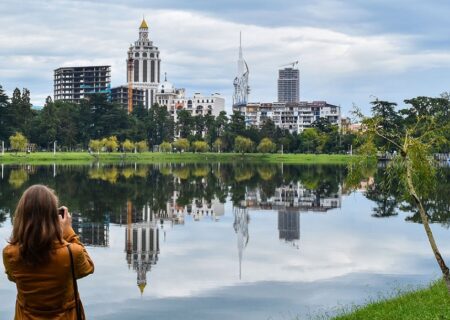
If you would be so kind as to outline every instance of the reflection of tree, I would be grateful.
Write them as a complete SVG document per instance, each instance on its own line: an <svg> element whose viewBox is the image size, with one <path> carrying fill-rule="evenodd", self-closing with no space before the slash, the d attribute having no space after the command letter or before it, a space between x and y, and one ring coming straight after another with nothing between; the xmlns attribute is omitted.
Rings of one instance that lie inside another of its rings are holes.
<svg viewBox="0 0 450 320"><path fill-rule="evenodd" d="M11 170L9 178L9 184L15 189L19 189L28 179L28 174L26 170L22 168L18 169Z"/></svg>
<svg viewBox="0 0 450 320"><path fill-rule="evenodd" d="M399 204L398 200L399 196L395 189L388 187L387 178L383 169L379 169L374 177L374 183L368 186L365 195L368 199L375 202L376 206L373 210L372 216L379 218L388 217L392 216L397 215L397 208Z"/></svg>

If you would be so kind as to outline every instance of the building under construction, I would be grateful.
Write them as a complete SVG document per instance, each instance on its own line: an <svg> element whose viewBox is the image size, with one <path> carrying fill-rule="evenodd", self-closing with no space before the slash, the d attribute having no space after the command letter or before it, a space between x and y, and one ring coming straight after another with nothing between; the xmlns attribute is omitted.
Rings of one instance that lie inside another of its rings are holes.
<svg viewBox="0 0 450 320"><path fill-rule="evenodd" d="M54 70L54 101L61 100L68 102L78 103L83 99L87 98L91 94L103 93L109 95L111 90L111 66L93 66L71 67L64 67Z"/></svg>
<svg viewBox="0 0 450 320"><path fill-rule="evenodd" d="M129 87L125 85L121 86L115 87L111 89L111 102L119 104L125 109L132 113L133 108L140 106L144 106L144 90L136 88L132 88L132 108L128 108L129 99L128 101L129 93Z"/></svg>

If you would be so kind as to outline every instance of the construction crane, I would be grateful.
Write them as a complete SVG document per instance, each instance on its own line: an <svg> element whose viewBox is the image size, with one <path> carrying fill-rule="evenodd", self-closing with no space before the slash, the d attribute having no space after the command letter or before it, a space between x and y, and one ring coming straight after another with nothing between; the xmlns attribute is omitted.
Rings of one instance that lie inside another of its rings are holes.
<svg viewBox="0 0 450 320"><path fill-rule="evenodd" d="M128 85L128 102L127 106L128 114L131 114L133 111L133 82L132 80L134 68L134 63L131 51L128 56L127 63L127 71L128 77L127 75Z"/></svg>
<svg viewBox="0 0 450 320"><path fill-rule="evenodd" d="M288 66L292 66L293 69L297 64L298 66L299 61L297 61L299 60L295 61L279 66L280 68L283 67Z"/></svg>

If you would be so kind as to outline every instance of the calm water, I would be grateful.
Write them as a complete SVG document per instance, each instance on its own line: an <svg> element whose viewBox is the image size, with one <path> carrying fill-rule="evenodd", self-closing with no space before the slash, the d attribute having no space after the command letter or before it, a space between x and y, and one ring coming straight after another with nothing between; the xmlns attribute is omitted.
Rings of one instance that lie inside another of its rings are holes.
<svg viewBox="0 0 450 320"><path fill-rule="evenodd" d="M298 315L307 317L326 313L331 314L343 306L366 301L400 288L423 285L439 276L439 270L434 260L421 224L405 203L398 203L396 195L383 193L379 186L384 170L376 169L352 192L346 183L347 169L339 166L247 165L241 164L164 165L21 166L2 166L0 185L0 237L3 247L11 231L11 213L24 189L34 183L45 183L56 190L62 203L73 212L75 230L86 244L96 266L95 274L79 281L80 292L89 319L292 319ZM436 199L429 206L434 234L444 258L450 256L449 170L445 168ZM1 275L0 280L0 319L12 319L14 311L16 286Z"/></svg>

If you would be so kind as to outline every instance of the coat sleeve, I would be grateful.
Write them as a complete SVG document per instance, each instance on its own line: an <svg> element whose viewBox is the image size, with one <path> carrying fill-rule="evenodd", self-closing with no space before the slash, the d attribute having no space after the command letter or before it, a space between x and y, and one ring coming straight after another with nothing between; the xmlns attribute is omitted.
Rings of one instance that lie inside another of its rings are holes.
<svg viewBox="0 0 450 320"><path fill-rule="evenodd" d="M5 268L5 272L9 280L13 282L16 282L14 275L12 273L10 263L10 256L8 252L8 246L3 249L3 263Z"/></svg>
<svg viewBox="0 0 450 320"><path fill-rule="evenodd" d="M92 260L87 252L85 248L72 228L65 230L64 234L64 238L67 242L71 243L71 248L74 259L75 270L75 274L77 279L82 278L94 272L94 264Z"/></svg>

